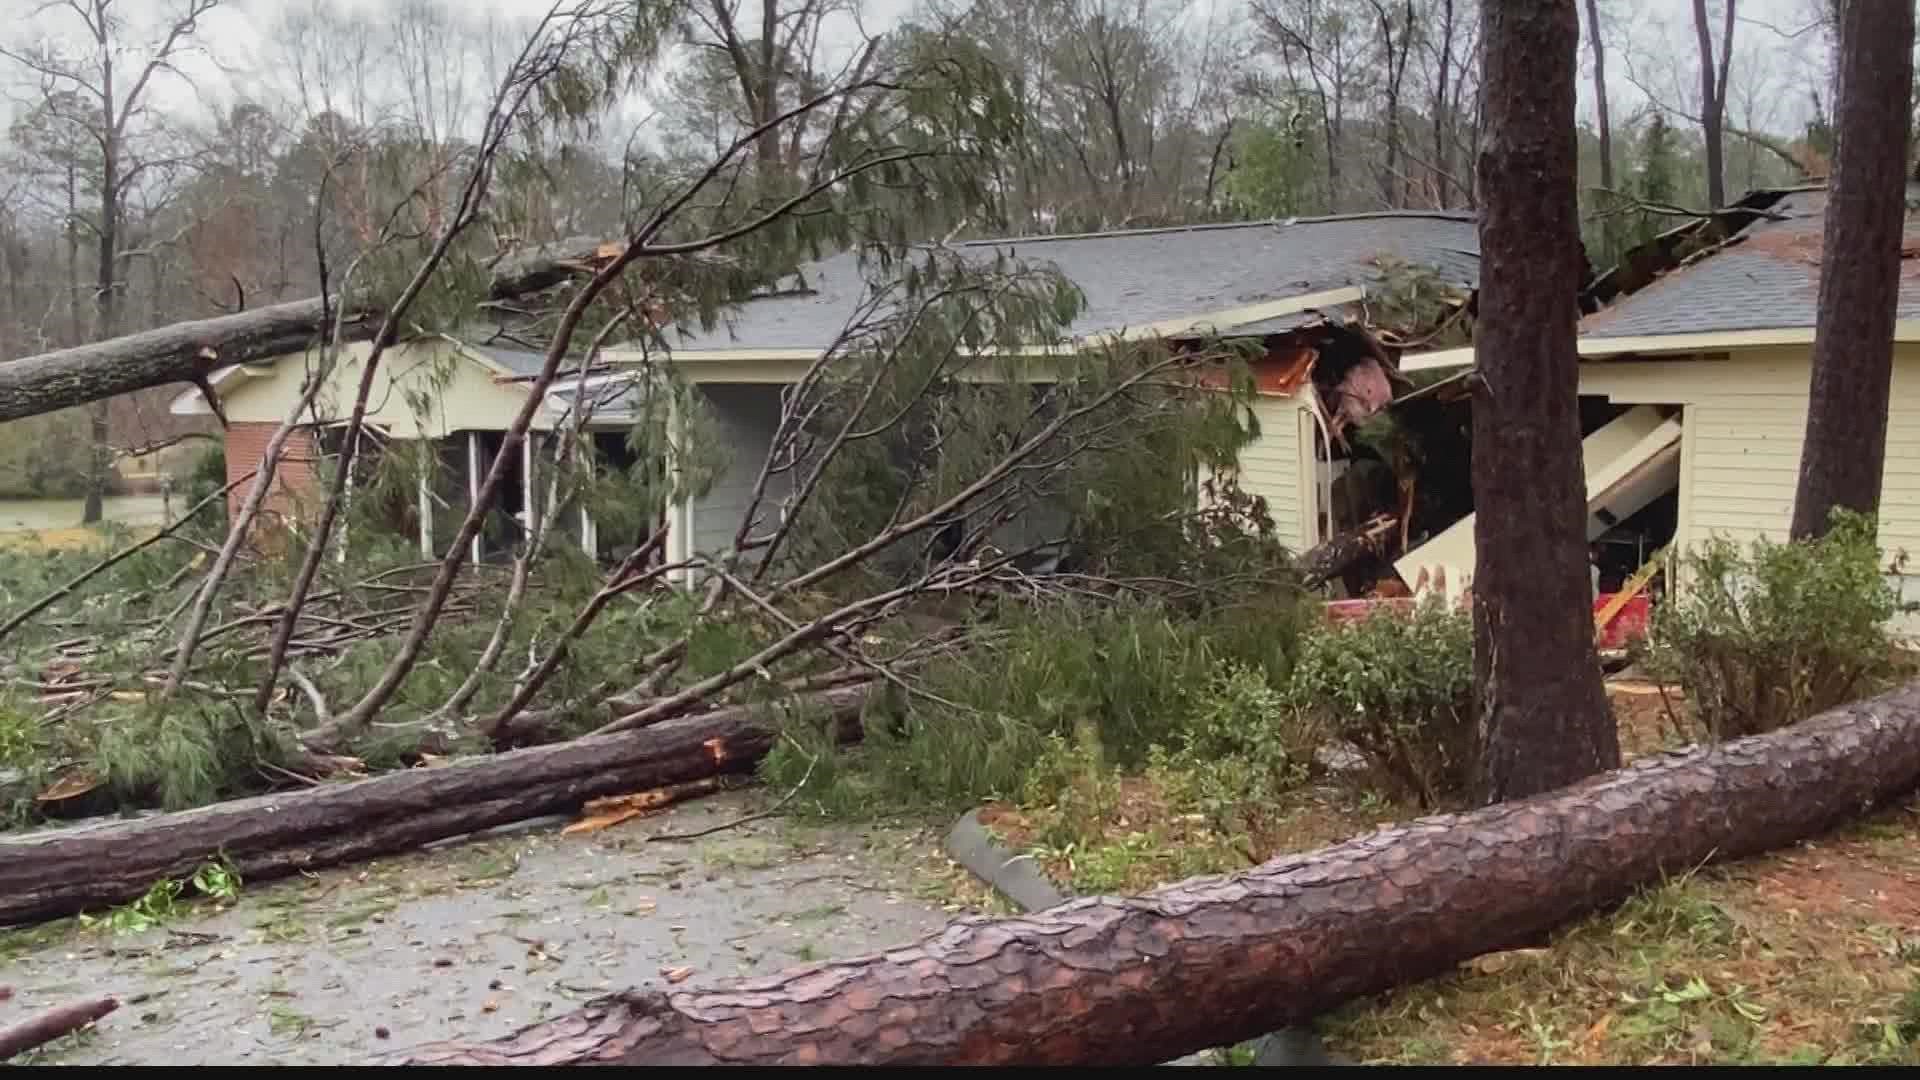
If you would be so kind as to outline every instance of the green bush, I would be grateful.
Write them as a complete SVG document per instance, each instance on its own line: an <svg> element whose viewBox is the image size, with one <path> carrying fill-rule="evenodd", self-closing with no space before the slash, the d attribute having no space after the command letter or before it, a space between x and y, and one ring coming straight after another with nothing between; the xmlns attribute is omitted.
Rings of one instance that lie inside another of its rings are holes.
<svg viewBox="0 0 1920 1080"><path fill-rule="evenodd" d="M1366 759L1379 783L1392 794L1413 798L1430 809L1466 791L1475 758L1471 620L1436 600L1420 605L1412 615L1377 609L1363 620L1303 637L1288 689L1288 697L1301 716L1333 737L1351 743Z"/></svg>
<svg viewBox="0 0 1920 1080"><path fill-rule="evenodd" d="M1210 751L1226 745L1269 762L1285 754L1260 742L1260 717L1274 714L1279 673L1290 666L1298 614L1288 607L1217 609L1196 618L1152 602L1110 607L1065 602L1036 608L1011 604L997 612L998 641L928 668L919 681L930 696L913 697L901 717L887 724L871 724L849 768L833 768L830 775L891 806L957 806L994 798L1019 798L1044 756L1096 745L1103 762L1134 771L1146 765L1155 747L1177 752L1198 737ZM796 784L810 760L792 747L771 754L764 772L771 784ZM862 800L823 791L821 762L808 783L819 809L856 807Z"/></svg>
<svg viewBox="0 0 1920 1080"><path fill-rule="evenodd" d="M227 482L227 468L223 443L217 442L195 457L193 466L187 475L184 493L185 501L183 508L193 506L222 488Z"/></svg>
<svg viewBox="0 0 1920 1080"><path fill-rule="evenodd" d="M1177 806L1203 815L1214 828L1234 835L1249 829L1265 809L1309 778L1322 735L1310 718L1289 706L1284 694L1272 686L1261 670L1230 662L1222 666L1205 688L1191 702L1177 746L1154 749L1147 773Z"/></svg>
<svg viewBox="0 0 1920 1080"><path fill-rule="evenodd" d="M1717 537L1686 558L1686 587L1655 610L1642 660L1654 678L1684 687L1693 702L1693 717L1708 738L1722 740L1774 730L1867 694L1892 672L1895 645L1888 620L1907 609L1885 573L1872 519L1838 511L1830 531L1816 541L1777 543L1760 537L1744 553L1730 541Z"/></svg>

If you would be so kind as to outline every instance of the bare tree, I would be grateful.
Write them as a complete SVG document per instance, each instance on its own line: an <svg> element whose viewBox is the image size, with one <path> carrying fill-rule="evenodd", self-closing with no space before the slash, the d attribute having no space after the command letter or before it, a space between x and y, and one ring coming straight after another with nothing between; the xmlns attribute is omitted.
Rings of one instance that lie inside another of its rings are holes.
<svg viewBox="0 0 1920 1080"><path fill-rule="evenodd" d="M1365 53L1365 20L1354 18L1346 5L1318 0L1256 0L1251 8L1266 40L1279 59L1289 79L1297 79L1296 71L1304 68L1320 117L1324 143L1329 205L1337 211L1345 202L1343 183L1347 110L1355 90L1362 80L1359 66Z"/></svg>
<svg viewBox="0 0 1920 1080"><path fill-rule="evenodd" d="M1416 15L1412 0L1407 0L1396 13L1389 10L1390 5L1382 0L1370 0L1379 36L1384 97L1383 115L1380 122L1383 128L1384 158L1380 174L1380 196L1385 207L1403 206L1406 198L1406 182L1401 167L1401 91L1416 29Z"/></svg>
<svg viewBox="0 0 1920 1080"><path fill-rule="evenodd" d="M792 107L847 79L859 80L874 66L881 40L861 31L861 0L758 0L758 12L747 9L742 0L698 0L687 5L688 43L694 47L691 67L677 82L680 98L700 105L712 144L701 151L711 153L723 149L741 129L761 132L752 153L762 174L794 173L806 155L808 142L833 123L833 114L809 115L781 125L771 122ZM863 39L837 67L826 39L849 29Z"/></svg>
<svg viewBox="0 0 1920 1080"><path fill-rule="evenodd" d="M1723 24L1717 63L1706 0L1693 0L1692 6L1698 47L1701 94L1700 120L1705 144L1708 201L1710 209L1725 206L1725 187L1722 132L1725 112L1725 100L1734 34L1736 0L1723 0Z"/></svg>
<svg viewBox="0 0 1920 1080"><path fill-rule="evenodd" d="M1483 266L1477 328L1478 378L1473 403L1473 480L1477 558L1472 590L1483 798L1490 802L1536 794L1619 765L1618 733L1603 691L1592 641L1574 339L1580 281L1574 118L1579 25L1573 0L1487 0L1483 8L1488 139L1479 161Z"/></svg>
<svg viewBox="0 0 1920 1080"><path fill-rule="evenodd" d="M1598 125L1600 183L1603 188L1614 190L1612 144L1605 62L1605 45L1600 21L1599 0L1586 0L1588 37L1593 63L1593 79Z"/></svg>
<svg viewBox="0 0 1920 1080"><path fill-rule="evenodd" d="M134 124L148 113L146 98L156 75L178 77L177 59L189 44L201 18L218 5L219 0L179 0L155 47L142 59L123 67L131 33L114 0L83 0L66 5L80 23L89 47L86 56L66 56L48 41L35 48L0 48L0 53L39 78L49 101L70 101L79 111L65 119L85 130L97 148L97 209L88 224L95 239L94 336L113 337L119 330L118 309L122 287L122 224L130 189L162 162L139 145ZM101 401L90 406L91 437L94 449L82 522L99 522L111 458L108 403Z"/></svg>
<svg viewBox="0 0 1920 1080"><path fill-rule="evenodd" d="M1450 130L1458 102L1449 97L1450 88L1457 95L1455 45L1458 28L1454 0L1439 0L1437 34L1427 35L1434 73L1429 110L1432 129L1430 170L1433 176L1433 197L1436 207L1449 207L1454 183L1452 172L1452 138Z"/></svg>
<svg viewBox="0 0 1920 1080"><path fill-rule="evenodd" d="M1841 4L1839 35L1839 79L1837 144L1823 237L1818 308L1806 433L1791 529L1794 538L1815 538L1826 533L1835 507L1865 514L1877 513L1883 479L1894 326L1901 281L1901 251L1906 212L1905 181L1913 68L1914 12L1910 3Z"/></svg>

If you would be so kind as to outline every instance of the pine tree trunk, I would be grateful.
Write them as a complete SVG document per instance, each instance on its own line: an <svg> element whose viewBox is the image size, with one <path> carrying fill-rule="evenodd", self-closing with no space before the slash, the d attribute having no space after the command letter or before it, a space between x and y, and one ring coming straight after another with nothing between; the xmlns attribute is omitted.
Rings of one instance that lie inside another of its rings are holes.
<svg viewBox="0 0 1920 1080"><path fill-rule="evenodd" d="M218 369L297 352L316 343L322 328L322 300L316 297L209 319L179 323L81 346L76 306L76 347L0 363L0 422L38 415L152 387L196 382ZM588 275L620 252L620 245L577 238L527 251L494 267L488 297L497 300L538 292L568 279ZM380 322L365 311L351 311L342 335L349 340L371 337ZM662 261L659 272L670 273L672 268Z"/></svg>
<svg viewBox="0 0 1920 1080"><path fill-rule="evenodd" d="M1134 898L1091 897L1011 918L962 917L927 938L863 956L790 969L778 975L701 987L631 990L496 1040L424 1045L385 1056L380 1065L1147 1065L1305 1022L1349 1001L1444 973L1471 956L1540 942L1551 929L1628 897L1633 889L1708 862L1749 856L1811 837L1920 784L1920 689L1918 685L1772 733L1682 755L1657 756L1563 791L1376 832L1320 851L1280 857L1242 875L1186 880Z"/></svg>
<svg viewBox="0 0 1920 1080"><path fill-rule="evenodd" d="M263 880L412 848L425 843L551 813L575 811L588 799L650 789L750 769L771 745L780 718L772 705L738 705L668 721L636 731L478 757L435 768L411 769L343 783L222 803L178 813L0 838L0 925L45 919L135 899L161 880L185 878L206 860L224 856L246 881ZM857 719L874 683L825 690L806 699L815 709L834 718L843 737L858 733Z"/></svg>
<svg viewBox="0 0 1920 1080"><path fill-rule="evenodd" d="M1834 508L1877 513L1883 478L1893 353L1892 339L1899 295L1905 210L1905 179L1915 14L1910 3L1844 4L1840 32L1836 149L1823 236L1817 320L1806 431L1791 530L1795 539L1824 535Z"/></svg>
<svg viewBox="0 0 1920 1080"><path fill-rule="evenodd" d="M0 422L46 413L156 386L200 380L215 369L295 352L313 343L319 330L322 304L318 298L257 309L240 314L178 324L0 364ZM373 327L349 322L349 334L364 326L363 336L371 334Z"/></svg>
<svg viewBox="0 0 1920 1080"><path fill-rule="evenodd" d="M1487 132L1479 160L1481 264L1472 462L1477 561L1472 585L1480 743L1480 795L1489 802L1547 791L1619 764L1618 734L1603 694L1593 640L1575 341L1580 276L1574 120L1578 20L1572 1L1492 0L1483 8Z"/></svg>

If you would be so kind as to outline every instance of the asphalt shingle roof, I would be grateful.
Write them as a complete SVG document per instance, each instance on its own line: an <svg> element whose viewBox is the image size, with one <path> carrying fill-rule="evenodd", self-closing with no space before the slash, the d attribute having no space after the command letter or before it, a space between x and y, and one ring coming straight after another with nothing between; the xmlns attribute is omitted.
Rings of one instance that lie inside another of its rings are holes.
<svg viewBox="0 0 1920 1080"><path fill-rule="evenodd" d="M545 365L545 354L540 352L488 346L467 345L469 349L509 371L516 377L530 377L538 375Z"/></svg>
<svg viewBox="0 0 1920 1080"><path fill-rule="evenodd" d="M1818 190L1790 192L1769 209L1787 220L1759 219L1742 231L1733 243L1672 271L1646 287L1583 320L1581 335L1596 339L1787 328L1811 328L1816 324L1821 247L1828 193ZM1899 319L1920 319L1920 281L1903 274L1897 313ZM1920 223L1910 209L1906 225L1910 239ZM1909 185L1909 206L1918 192Z"/></svg>
<svg viewBox="0 0 1920 1080"><path fill-rule="evenodd" d="M1051 264L1079 287L1087 304L1069 333L1084 336L1367 283L1380 275L1374 261L1382 255L1435 268L1449 283L1472 287L1479 281L1477 228L1471 215L1435 212L1396 212L1339 217L1050 237L1043 236L977 241L953 245L955 250L987 260L997 252L1040 265ZM711 332L672 336L680 349L821 349L832 343L863 296L864 283L854 256L846 252L808 266L805 283L813 292L755 298L744 303Z"/></svg>

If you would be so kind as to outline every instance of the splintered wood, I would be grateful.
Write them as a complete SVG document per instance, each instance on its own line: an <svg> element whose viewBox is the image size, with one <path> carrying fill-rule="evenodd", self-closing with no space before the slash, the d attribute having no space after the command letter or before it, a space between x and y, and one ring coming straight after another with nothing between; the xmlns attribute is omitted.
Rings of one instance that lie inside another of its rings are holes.
<svg viewBox="0 0 1920 1080"><path fill-rule="evenodd" d="M601 831L637 817L655 813L680 801L717 792L729 786L729 777L715 776L656 788L634 793L593 799L582 806L583 818L562 828L563 836Z"/></svg>

